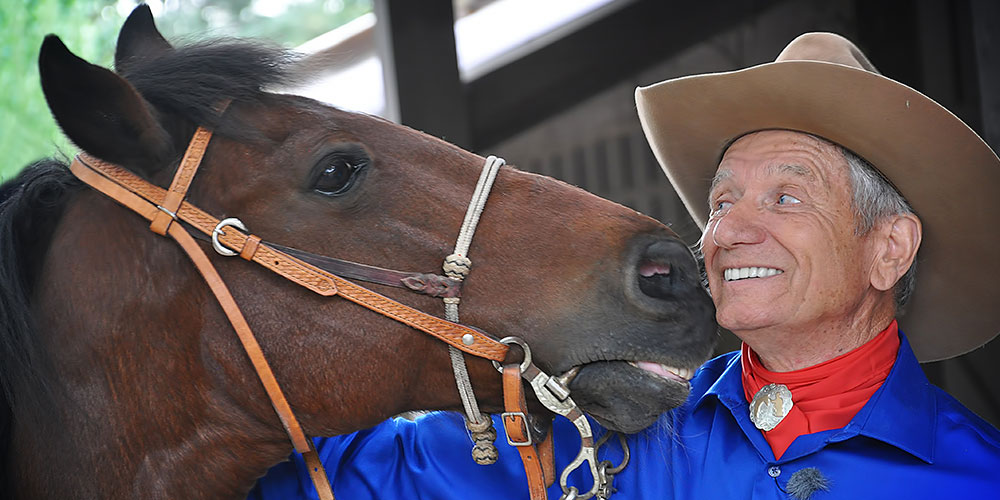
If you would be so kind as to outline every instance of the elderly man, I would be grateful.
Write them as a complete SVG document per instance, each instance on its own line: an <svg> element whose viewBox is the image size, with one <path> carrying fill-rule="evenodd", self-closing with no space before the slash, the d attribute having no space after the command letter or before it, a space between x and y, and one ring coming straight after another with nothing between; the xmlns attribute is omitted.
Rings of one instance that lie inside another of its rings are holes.
<svg viewBox="0 0 1000 500"><path fill-rule="evenodd" d="M742 349L707 362L694 377L689 401L649 430L627 438L631 461L613 480L619 498L994 498L1000 490L1000 433L925 379L917 362L952 357L984 344L1000 331L1000 318L993 289L1000 266L1000 234L990 223L995 189L1000 188L1000 160L980 138L952 114L918 92L881 76L854 45L836 34L816 33L797 37L774 62L735 72L680 78L637 90L638 113L655 154L695 219L705 228L701 243L708 283L720 323L744 341ZM435 414L415 422L391 421L371 430L322 441L319 447L337 492L345 498L526 498L522 469L514 450L502 445L498 465L479 467L466 455L465 432L457 416ZM253 498L288 498L312 490L301 463L276 468L254 489ZM555 427L556 467L569 463L579 442L562 420ZM579 470L569 480L586 488L588 481ZM915 261L920 260L921 288L914 288ZM601 457L619 464L622 452L604 452ZM553 498L562 492L555 485L548 490Z"/></svg>

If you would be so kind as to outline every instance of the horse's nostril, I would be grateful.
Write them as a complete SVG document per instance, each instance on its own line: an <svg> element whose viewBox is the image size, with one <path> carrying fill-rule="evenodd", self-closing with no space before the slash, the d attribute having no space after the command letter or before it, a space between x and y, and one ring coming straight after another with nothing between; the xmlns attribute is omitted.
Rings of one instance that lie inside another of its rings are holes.
<svg viewBox="0 0 1000 500"><path fill-rule="evenodd" d="M697 277L694 257L688 248L678 238L658 235L647 235L636 239L628 255L623 275L624 281L624 295L629 305L645 315L658 319L675 318L683 304L703 293L698 282L691 277Z"/></svg>
<svg viewBox="0 0 1000 500"><path fill-rule="evenodd" d="M692 260L691 254L682 243L672 240L659 240L650 244L643 249L637 260L635 278L638 290L644 297L662 300L668 300L676 297L678 283L685 259Z"/></svg>
<svg viewBox="0 0 1000 500"><path fill-rule="evenodd" d="M665 299L670 297L673 284L670 264L659 262L644 260L640 262L638 269L638 285L641 292L647 296L659 299Z"/></svg>
<svg viewBox="0 0 1000 500"><path fill-rule="evenodd" d="M658 275L670 275L670 265L668 264L654 262L646 260L640 263L638 271L641 277L654 277Z"/></svg>

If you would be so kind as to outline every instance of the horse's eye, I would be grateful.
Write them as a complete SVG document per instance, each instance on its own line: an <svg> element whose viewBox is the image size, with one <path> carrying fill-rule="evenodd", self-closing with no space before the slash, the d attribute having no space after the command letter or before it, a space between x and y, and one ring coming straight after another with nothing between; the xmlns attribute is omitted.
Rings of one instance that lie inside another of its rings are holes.
<svg viewBox="0 0 1000 500"><path fill-rule="evenodd" d="M338 155L332 155L325 158L317 167L319 171L313 183L312 189L321 194L329 196L337 196L346 193L353 185L358 173L364 166L364 162Z"/></svg>

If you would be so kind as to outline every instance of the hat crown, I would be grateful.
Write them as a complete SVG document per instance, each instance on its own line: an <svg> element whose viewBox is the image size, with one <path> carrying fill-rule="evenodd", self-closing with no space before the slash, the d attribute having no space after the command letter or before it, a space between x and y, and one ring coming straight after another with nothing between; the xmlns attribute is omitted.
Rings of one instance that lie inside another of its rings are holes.
<svg viewBox="0 0 1000 500"><path fill-rule="evenodd" d="M878 74L881 74L855 44L838 34L826 32L814 32L802 34L787 45L777 57L774 62L793 61L816 61L834 63L852 67Z"/></svg>

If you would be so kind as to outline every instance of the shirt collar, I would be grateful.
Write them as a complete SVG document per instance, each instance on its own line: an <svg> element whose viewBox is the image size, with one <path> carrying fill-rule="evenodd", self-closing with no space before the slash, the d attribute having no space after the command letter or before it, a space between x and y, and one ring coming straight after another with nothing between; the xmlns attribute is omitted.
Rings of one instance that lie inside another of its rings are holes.
<svg viewBox="0 0 1000 500"><path fill-rule="evenodd" d="M904 334L900 332L901 341L896 361L884 384L847 426L846 430L857 429L858 433L879 440L908 452L926 462L933 463L937 422L937 404L934 390L922 370Z"/></svg>
<svg viewBox="0 0 1000 500"><path fill-rule="evenodd" d="M847 426L839 431L829 431L827 442L841 441L860 434L886 443L907 452L928 463L933 462L937 421L937 407L934 393L915 356L904 334L900 330L900 345L895 363L885 382ZM707 399L714 397L724 404L731 412L747 412L747 406L743 393L740 358L738 351L728 359L721 373L694 403L693 407L697 409Z"/></svg>

